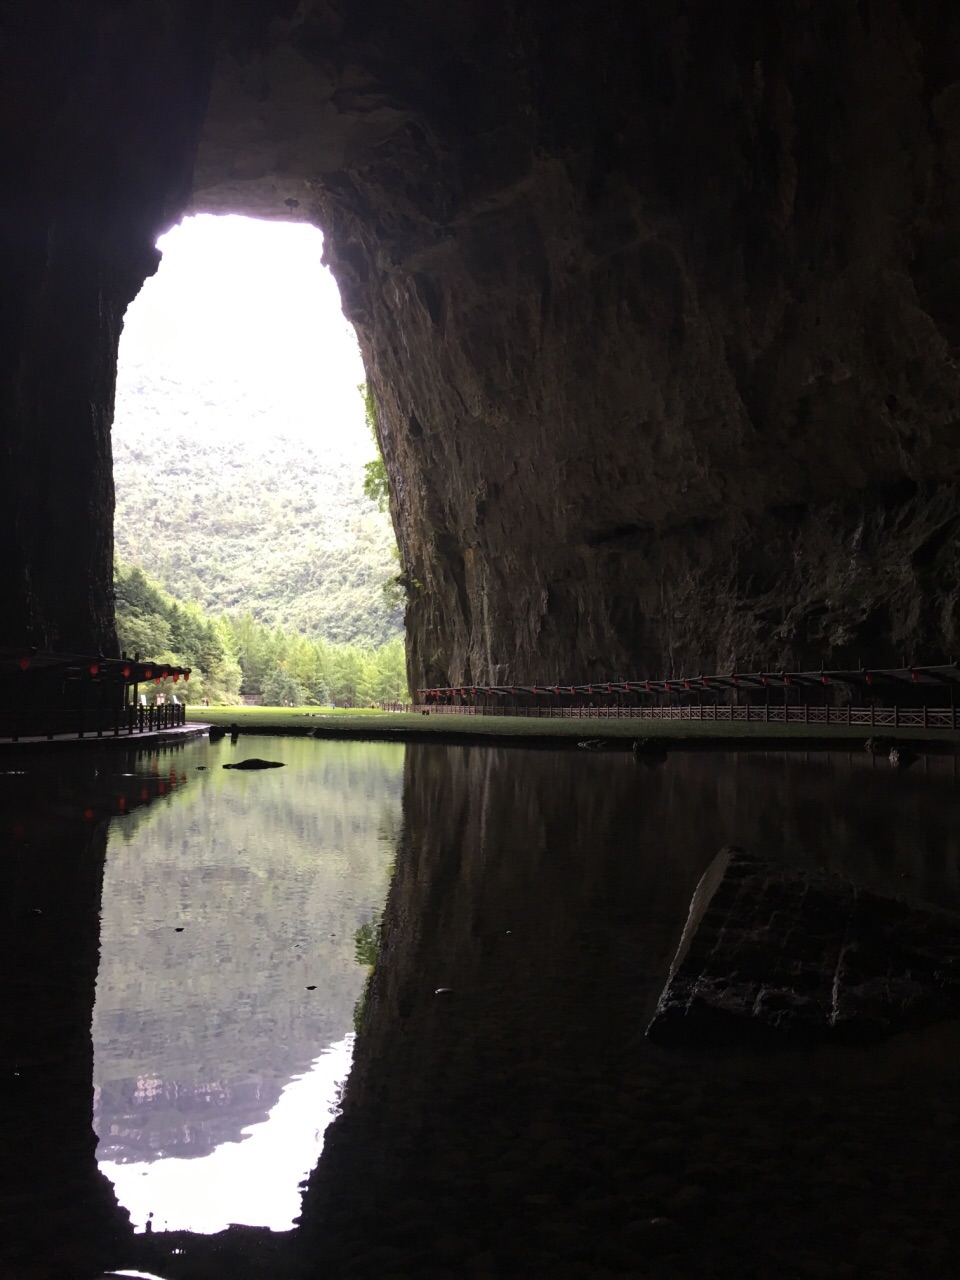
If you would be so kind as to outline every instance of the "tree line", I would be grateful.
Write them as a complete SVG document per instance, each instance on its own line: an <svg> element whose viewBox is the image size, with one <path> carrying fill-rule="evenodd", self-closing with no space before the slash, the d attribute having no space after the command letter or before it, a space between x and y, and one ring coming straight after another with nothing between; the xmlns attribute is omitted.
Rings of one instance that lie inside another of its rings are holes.
<svg viewBox="0 0 960 1280"><path fill-rule="evenodd" d="M198 604L178 601L136 565L117 564L115 572L117 627L121 648L125 653L192 669L190 682L170 689L186 702L231 705L245 697L261 699L266 706L315 705L364 706L379 702L408 700L403 639L399 636L379 646L332 643L257 621L249 611L239 616L208 617Z"/></svg>

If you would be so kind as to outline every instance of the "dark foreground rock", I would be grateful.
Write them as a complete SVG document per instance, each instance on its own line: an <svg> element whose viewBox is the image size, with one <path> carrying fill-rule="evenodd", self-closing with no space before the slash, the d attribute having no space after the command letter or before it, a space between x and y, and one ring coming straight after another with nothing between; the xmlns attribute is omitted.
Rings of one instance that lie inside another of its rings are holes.
<svg viewBox="0 0 960 1280"><path fill-rule="evenodd" d="M720 852L699 882L672 969L647 1033L656 1042L682 1046L758 1037L780 1041L873 1040L902 1030L960 1016L960 916L869 892L839 876L777 865L730 846Z"/></svg>
<svg viewBox="0 0 960 1280"><path fill-rule="evenodd" d="M223 765L223 769L252 770L259 770L283 767L285 763L265 760L258 758L249 758L244 760Z"/></svg>

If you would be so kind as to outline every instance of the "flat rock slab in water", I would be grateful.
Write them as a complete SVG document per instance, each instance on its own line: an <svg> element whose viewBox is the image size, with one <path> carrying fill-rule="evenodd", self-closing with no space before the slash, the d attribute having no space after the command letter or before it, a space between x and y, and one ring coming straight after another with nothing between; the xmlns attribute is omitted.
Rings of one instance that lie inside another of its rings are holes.
<svg viewBox="0 0 960 1280"><path fill-rule="evenodd" d="M257 758L249 758L244 760L223 765L223 769L252 770L258 770L284 767L284 762L278 762L265 760Z"/></svg>
<svg viewBox="0 0 960 1280"><path fill-rule="evenodd" d="M647 1033L658 1044L698 1045L758 1038L795 1041L872 1041L901 1030L960 1016L960 916L863 890L839 875L807 871L759 859L733 847L719 853L698 884L671 972Z"/></svg>

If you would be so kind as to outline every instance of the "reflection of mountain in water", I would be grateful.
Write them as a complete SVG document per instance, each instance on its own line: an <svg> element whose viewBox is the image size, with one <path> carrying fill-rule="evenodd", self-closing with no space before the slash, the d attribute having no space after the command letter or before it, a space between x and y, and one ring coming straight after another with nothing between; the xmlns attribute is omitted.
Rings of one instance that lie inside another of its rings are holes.
<svg viewBox="0 0 960 1280"><path fill-rule="evenodd" d="M101 1137L100 1160L150 1160L165 1155L203 1155L267 1115L286 1083L351 1028L353 1006L366 976L354 957L354 931L378 912L383 901L399 818L403 748L384 744L339 744L290 739L272 742L271 755L287 765L267 775L226 772L217 766L254 752L202 743L186 750L182 766L190 782L170 801L112 825L105 878L100 967L93 1030L95 1049L95 1125Z"/></svg>

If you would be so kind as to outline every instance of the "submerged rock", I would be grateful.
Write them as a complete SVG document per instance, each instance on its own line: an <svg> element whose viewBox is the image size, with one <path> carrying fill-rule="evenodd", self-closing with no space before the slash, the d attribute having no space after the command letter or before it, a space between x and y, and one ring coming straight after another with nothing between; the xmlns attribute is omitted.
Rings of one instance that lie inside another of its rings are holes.
<svg viewBox="0 0 960 1280"><path fill-rule="evenodd" d="M651 767L665 763L668 757L668 752L661 742L650 738L643 738L634 741L632 747L634 756L638 763Z"/></svg>
<svg viewBox="0 0 960 1280"><path fill-rule="evenodd" d="M898 744L890 749L888 759L892 767L902 769L909 767L919 759L919 755L908 747L902 744Z"/></svg>
<svg viewBox="0 0 960 1280"><path fill-rule="evenodd" d="M211 725L209 729L209 742L217 742L223 739L225 736L226 731L224 727L215 725Z"/></svg>
<svg viewBox="0 0 960 1280"><path fill-rule="evenodd" d="M672 969L647 1033L657 1043L693 1045L751 1038L798 1041L834 1039L869 1041L906 1029L960 1016L960 916L904 899L883 896L862 889L839 875L808 871L755 858L731 846L721 851L699 882Z"/></svg>
<svg viewBox="0 0 960 1280"><path fill-rule="evenodd" d="M258 758L250 758L233 763L229 763L222 766L225 769L250 770L258 770L284 767L284 762L278 762L265 760Z"/></svg>

